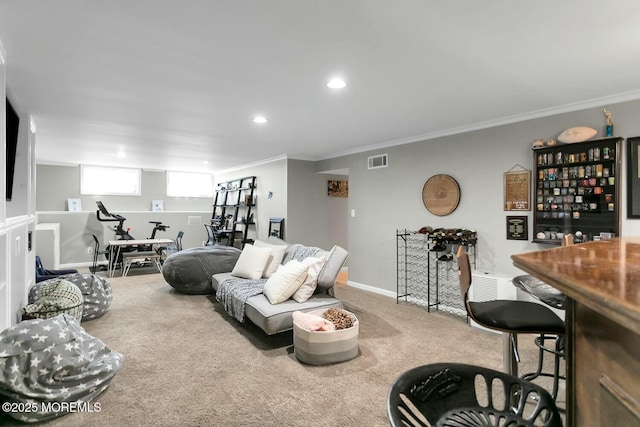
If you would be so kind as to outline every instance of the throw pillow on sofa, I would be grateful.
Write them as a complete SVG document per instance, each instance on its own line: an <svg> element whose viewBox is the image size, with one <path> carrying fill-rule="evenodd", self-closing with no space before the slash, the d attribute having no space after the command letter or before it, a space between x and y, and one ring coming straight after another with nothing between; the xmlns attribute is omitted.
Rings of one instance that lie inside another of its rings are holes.
<svg viewBox="0 0 640 427"><path fill-rule="evenodd" d="M284 265L281 265L273 275L269 278L265 284L263 292L271 304L277 304L285 301L292 296L306 279L309 267L298 260L293 260Z"/></svg>
<svg viewBox="0 0 640 427"><path fill-rule="evenodd" d="M274 244L257 240L254 242L254 246L259 247L265 247L271 249L271 254L268 261L262 276L264 278L270 278L275 272L282 263L283 257L284 259L286 249L288 248L288 244Z"/></svg>
<svg viewBox="0 0 640 427"><path fill-rule="evenodd" d="M239 257L231 273L232 276L250 279L260 279L269 260L271 253L271 248L263 248L254 246L250 244L246 244Z"/></svg>
<svg viewBox="0 0 640 427"><path fill-rule="evenodd" d="M326 261L325 257L307 257L301 263L308 266L308 273L306 278L302 284L291 298L300 303L307 301L313 294L317 286L318 277Z"/></svg>

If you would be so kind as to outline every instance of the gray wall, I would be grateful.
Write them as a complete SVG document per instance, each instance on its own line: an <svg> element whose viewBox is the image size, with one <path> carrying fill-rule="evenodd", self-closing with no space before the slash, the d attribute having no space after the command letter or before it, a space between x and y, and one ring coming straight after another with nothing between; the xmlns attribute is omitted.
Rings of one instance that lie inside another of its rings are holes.
<svg viewBox="0 0 640 427"><path fill-rule="evenodd" d="M335 244L348 248L348 234L346 217L347 207L347 198L327 197L327 179L347 179L347 177L316 173L315 162L287 159L275 161L241 169L215 177L215 183L246 176L257 176L257 203L255 214L257 221L257 239L265 240L268 236L269 217L285 217L284 238L289 242L317 246L328 250ZM270 191L273 198L267 198Z"/></svg>
<svg viewBox="0 0 640 427"><path fill-rule="evenodd" d="M518 165L532 170L531 144L534 139L555 137L566 128L579 125L590 126L603 132L605 121L601 106L563 114L413 143L401 145L315 162L282 159L229 172L216 177L216 182L251 175L257 175L257 238L266 240L269 216L285 217L285 237L287 241L303 243L327 248L337 243L349 250L349 280L395 293L396 287L396 229L416 230L423 226L472 228L479 232L477 268L491 272L512 275L523 274L511 263L511 255L547 248L527 241L506 240L506 217L510 215L528 215L530 239L532 227L532 212L504 212L503 207L503 173ZM66 197L78 197L78 191L69 188L79 188L79 172L66 171L57 167L38 165L37 210L65 210ZM461 186L461 202L456 211L445 217L434 216L425 209L421 198L422 188L428 177L440 173L451 174ZM146 193L144 178L143 197L103 197L108 208L119 213L150 209L150 201L155 198L164 198L167 210L180 204L201 203L197 201L170 201L156 188L155 192ZM607 105L614 115L616 135L627 137L640 135L640 100ZM316 172L347 168L350 191L348 199L326 197L326 180L344 178ZM640 220L626 220L626 170L624 166L617 174L622 180L620 209L622 221L622 235L640 235ZM381 153L389 153L389 168L367 171L367 156ZM211 212L211 200L207 200L200 213L207 221ZM85 222L77 221L81 229L92 230L91 215L87 215ZM84 210L93 209L95 198L83 198ZM62 239L62 258L67 246L82 238ZM145 230L146 211L133 228ZM164 182L161 173L155 173L148 182ZM74 256L86 258L86 248L79 246L79 252ZM271 190L273 198L266 198ZM183 221L191 214L186 212ZM353 209L356 217L349 215ZM51 167L51 173L43 175Z"/></svg>
<svg viewBox="0 0 640 427"><path fill-rule="evenodd" d="M36 207L37 211L67 211L67 198L81 198L83 211L96 212L96 200L101 200L109 210L115 212L150 211L152 200L163 199L165 211L211 211L212 199L208 198L176 197L166 197L166 173L162 171L142 171L141 196L88 196L80 194L80 166L64 166L37 164L37 184Z"/></svg>
<svg viewBox="0 0 640 427"><path fill-rule="evenodd" d="M100 242L100 249L104 250L109 240L115 240L115 234L112 228L115 222L98 222L95 212L49 212L37 212L37 223L60 223L60 263L62 267L66 266L79 265L90 262L92 258L87 249L94 246L93 233L97 236ZM183 248L202 246L203 241L207 240L206 231L203 224L209 221L210 212L136 212L114 211L128 219L124 223L125 228L131 228L130 234L136 238L142 239L150 237L153 227L148 221L160 221L171 227L165 232L158 232L155 238L175 238L179 230L184 231ZM44 242L36 241L36 251L48 252L49 248L39 248Z"/></svg>
<svg viewBox="0 0 640 427"><path fill-rule="evenodd" d="M215 184L229 180L249 176L256 176L256 187L254 194L256 197L256 205L252 210L256 224L255 228L250 228L248 237L264 240L268 237L269 217L285 217L285 238L287 235L287 188L286 183L287 169L287 159L281 159L270 162L217 175L214 180ZM272 193L272 198L268 198L269 191Z"/></svg>
<svg viewBox="0 0 640 427"><path fill-rule="evenodd" d="M318 173L316 171L316 162L296 160L289 160L288 167L288 224L289 241L329 249L336 244L348 250L348 220L347 216L348 204L348 198L338 197L331 197L327 196L328 180L348 180L348 176L341 176Z"/></svg>
<svg viewBox="0 0 640 427"><path fill-rule="evenodd" d="M92 258L87 249L94 246L92 234L96 234L103 250L107 242L116 238L112 228L117 222L98 222L96 214L96 200L101 200L110 212L119 214L127 218L123 226L131 229L130 234L136 238L149 238L154 227L148 221L160 221L170 227L166 232L157 232L156 238L175 238L179 230L184 231L183 248L200 246L208 239L203 224L208 222L212 212L212 198L179 198L166 196L166 172L142 171L142 196L80 196L80 166L36 165L36 199L37 223L60 223L60 266L72 266L90 262ZM67 212L67 198L80 198L82 202L83 212ZM151 200L164 199L164 212L151 212ZM36 240L36 252L39 244Z"/></svg>
<svg viewBox="0 0 640 427"><path fill-rule="evenodd" d="M534 139L555 137L566 128L579 125L591 126L603 134L605 122L602 107L568 113L481 130L331 159L318 162L317 170L349 169L349 211L355 209L355 217L349 217L349 281L396 292L396 229L417 230L423 226L477 229L479 237L477 268L487 271L511 275L524 274L512 265L511 255L549 247L524 241L506 240L506 216L511 215L528 215L530 234L532 229L532 212L504 212L503 207L503 173L518 165L532 170L533 160L531 145ZM430 214L423 205L421 197L423 185L429 177L439 173L451 174L461 186L461 201L457 209L450 215L441 217ZM613 113L616 135L627 137L640 135L640 123L637 119L640 112L640 100L607 106ZM621 191L622 235L639 235L640 221L626 219L626 187L623 183ZM389 153L389 168L367 170L367 156L382 153ZM626 170L616 173L625 183Z"/></svg>

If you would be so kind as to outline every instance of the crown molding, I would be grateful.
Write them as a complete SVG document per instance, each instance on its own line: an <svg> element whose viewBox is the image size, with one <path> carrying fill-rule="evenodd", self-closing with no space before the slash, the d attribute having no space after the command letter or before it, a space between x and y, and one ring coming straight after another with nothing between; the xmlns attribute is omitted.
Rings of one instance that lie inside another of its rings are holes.
<svg viewBox="0 0 640 427"><path fill-rule="evenodd" d="M567 113L573 112L606 105L636 100L640 99L640 90L635 91L626 92L563 105L550 108L537 110L526 113L513 115L491 120L458 127L441 130L419 135L361 147L332 154L318 158L317 160L324 160L401 145L425 141L442 137L450 136L510 124Z"/></svg>

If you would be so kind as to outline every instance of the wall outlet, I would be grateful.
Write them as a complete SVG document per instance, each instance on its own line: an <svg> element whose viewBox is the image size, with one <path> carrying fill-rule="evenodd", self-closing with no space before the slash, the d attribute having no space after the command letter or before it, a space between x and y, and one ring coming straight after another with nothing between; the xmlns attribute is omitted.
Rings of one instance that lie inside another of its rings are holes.
<svg viewBox="0 0 640 427"><path fill-rule="evenodd" d="M94 248L90 246L88 247L87 248L87 253L89 254L93 254L93 252Z"/></svg>

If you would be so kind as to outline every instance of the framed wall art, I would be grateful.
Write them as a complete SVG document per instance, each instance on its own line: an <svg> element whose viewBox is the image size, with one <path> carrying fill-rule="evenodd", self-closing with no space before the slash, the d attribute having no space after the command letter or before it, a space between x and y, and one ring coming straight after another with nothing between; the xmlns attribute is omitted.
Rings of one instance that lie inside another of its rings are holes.
<svg viewBox="0 0 640 427"><path fill-rule="evenodd" d="M328 196L337 197L348 197L348 181L328 180Z"/></svg>
<svg viewBox="0 0 640 427"><path fill-rule="evenodd" d="M506 222L506 226L507 240L528 240L528 216L507 216Z"/></svg>
<svg viewBox="0 0 640 427"><path fill-rule="evenodd" d="M627 218L640 218L640 172L639 168L640 160L640 137L627 138Z"/></svg>
<svg viewBox="0 0 640 427"><path fill-rule="evenodd" d="M511 170L504 173L504 211L529 211L531 207L530 201L531 187L531 170L513 171Z"/></svg>
<svg viewBox="0 0 640 427"><path fill-rule="evenodd" d="M423 203L429 212L438 216L445 216L451 214L458 206L460 201L461 195L460 187L458 183L452 176L444 174L436 174L429 178L425 183L423 187L422 196Z"/></svg>
<svg viewBox="0 0 640 427"><path fill-rule="evenodd" d="M162 200L152 200L152 211L155 212L160 212L164 211L164 201Z"/></svg>
<svg viewBox="0 0 640 427"><path fill-rule="evenodd" d="M82 210L82 206L81 199L79 198L68 198L67 201L68 212L81 212Z"/></svg>

